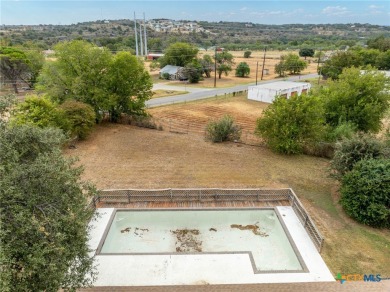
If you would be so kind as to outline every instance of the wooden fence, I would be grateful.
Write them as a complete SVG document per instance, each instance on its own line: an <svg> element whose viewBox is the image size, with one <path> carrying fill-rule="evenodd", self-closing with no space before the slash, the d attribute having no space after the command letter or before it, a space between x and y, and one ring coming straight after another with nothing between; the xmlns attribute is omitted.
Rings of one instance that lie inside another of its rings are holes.
<svg viewBox="0 0 390 292"><path fill-rule="evenodd" d="M113 190L103 190L99 191L98 195L92 199L89 206L96 209L98 202L123 204L142 202L231 202L236 201L259 202L269 202L288 201L319 252L321 252L324 241L324 239L300 201L292 189L288 188L284 189L233 189L204 188L200 189L153 189L149 190L135 189Z"/></svg>

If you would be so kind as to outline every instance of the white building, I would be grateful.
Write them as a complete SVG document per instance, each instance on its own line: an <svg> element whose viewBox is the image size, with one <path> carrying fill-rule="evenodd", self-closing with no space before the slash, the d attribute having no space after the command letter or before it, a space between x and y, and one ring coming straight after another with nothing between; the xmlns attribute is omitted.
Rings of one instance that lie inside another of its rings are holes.
<svg viewBox="0 0 390 292"><path fill-rule="evenodd" d="M309 91L311 87L311 83L299 82L283 81L274 82L255 86L248 86L248 99L260 101L268 103L272 103L276 96L284 96L285 98L289 98L295 95L300 95Z"/></svg>

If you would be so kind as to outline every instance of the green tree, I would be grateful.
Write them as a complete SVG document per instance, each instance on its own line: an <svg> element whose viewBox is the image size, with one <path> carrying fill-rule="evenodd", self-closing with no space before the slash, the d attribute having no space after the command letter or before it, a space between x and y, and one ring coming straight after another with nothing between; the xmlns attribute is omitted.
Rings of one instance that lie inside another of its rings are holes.
<svg viewBox="0 0 390 292"><path fill-rule="evenodd" d="M199 60L200 63L202 67L202 73L204 73L208 79L209 78L211 77L211 72L213 71L214 65L213 61L210 55L203 55L203 58Z"/></svg>
<svg viewBox="0 0 390 292"><path fill-rule="evenodd" d="M234 65L233 59L234 59L233 55L227 52L228 51L223 51L223 52L216 54L217 55L213 58L216 58L217 68L219 78L220 80L223 73L227 76L232 69L232 65Z"/></svg>
<svg viewBox="0 0 390 292"><path fill-rule="evenodd" d="M277 97L274 101L263 113L262 117L257 120L256 130L256 134L265 140L266 144L274 151L286 154L295 154L302 153L305 147L312 145L320 139L323 134L324 124L324 115L322 103L320 99L314 96L308 95L296 95L288 99L281 97Z"/></svg>
<svg viewBox="0 0 390 292"><path fill-rule="evenodd" d="M373 39L368 40L367 44L369 49L370 48L377 49L383 52L390 50L390 37L385 37L384 34Z"/></svg>
<svg viewBox="0 0 390 292"><path fill-rule="evenodd" d="M38 77L41 72L42 68L44 64L45 60L43 53L37 48L30 48L24 51L28 60L28 63L29 71L26 77L22 76L23 81L27 83L30 88L33 88L34 86L37 82Z"/></svg>
<svg viewBox="0 0 390 292"><path fill-rule="evenodd" d="M196 58L198 51L198 49L190 44L186 43L179 42L171 44L166 50L165 49L164 56L159 59L161 67L163 67L167 65L172 65L184 67L187 63L189 63L194 59Z"/></svg>
<svg viewBox="0 0 390 292"><path fill-rule="evenodd" d="M350 172L343 177L340 191L341 195L340 202L347 214L359 222L375 227L390 227L390 159L372 159L370 160L362 160L357 163Z"/></svg>
<svg viewBox="0 0 390 292"><path fill-rule="evenodd" d="M49 96L58 103L63 103L66 99L71 99L89 104L94 108L97 119L101 120L104 112L109 112L112 121L116 121L119 117L121 113L130 114L144 114L145 101L152 95L151 89L152 85L150 76L146 71L142 62L138 61L136 57L127 52L121 52L114 56L109 51L97 47L84 41L73 41L58 44L55 49L57 58L55 62L48 63L44 68L40 78L39 89L49 93Z"/></svg>
<svg viewBox="0 0 390 292"><path fill-rule="evenodd" d="M143 63L134 56L126 52L119 52L113 59L109 67L107 74L108 79L107 86L108 84L107 91L109 92L110 100L110 105L109 109L111 121L115 122L119 119L121 112L130 115L145 115L145 103L152 95L152 82L149 74L145 69Z"/></svg>
<svg viewBox="0 0 390 292"><path fill-rule="evenodd" d="M63 112L69 124L70 130L70 137L72 138L74 137L78 139L86 139L86 138L92 130L95 124L96 120L96 116L94 110L90 105L72 100L67 100L59 107Z"/></svg>
<svg viewBox="0 0 390 292"><path fill-rule="evenodd" d="M52 99L58 103L62 103L67 99L71 99L86 103L90 105L94 108L97 118L101 120L103 112L108 110L110 105L107 90L107 74L112 59L112 55L108 50L99 48L85 41L76 40L76 41L58 43L55 47L55 51L56 61L49 62L45 65L39 78L39 83L37 88L47 93Z"/></svg>
<svg viewBox="0 0 390 292"><path fill-rule="evenodd" d="M381 127L381 121L389 107L390 94L389 93L389 80L384 74L372 69L368 69L363 73L357 68L346 68L336 81L330 81L327 87L322 88L319 94L324 101L326 122L332 127L336 127L341 123L346 122L354 124L359 131L370 132L378 132Z"/></svg>
<svg viewBox="0 0 390 292"><path fill-rule="evenodd" d="M338 52L330 57L332 58L325 61L322 67L320 67L320 74L326 78L330 78L334 80L338 79L344 68L353 67L357 67L362 65L362 60L358 53L354 51L347 51L345 52Z"/></svg>
<svg viewBox="0 0 390 292"><path fill-rule="evenodd" d="M11 123L14 125L29 125L38 127L43 128L48 127L61 128L66 134L70 128L69 122L66 118L65 114L62 110L57 108L49 99L44 97L39 97L34 95L26 98L24 102L17 104L15 109L11 118Z"/></svg>
<svg viewBox="0 0 390 292"><path fill-rule="evenodd" d="M244 54L244 58L250 58L252 52L250 51L245 51Z"/></svg>
<svg viewBox="0 0 390 292"><path fill-rule="evenodd" d="M29 65L29 61L25 53L21 50L15 48L9 47L0 47L0 73L3 77L3 81L11 83L15 93L18 93L17 83L21 80L28 74L30 69Z"/></svg>
<svg viewBox="0 0 390 292"><path fill-rule="evenodd" d="M304 57L306 61L307 56L308 57L313 57L315 53L314 49L310 48L303 48L299 50L299 55L300 57Z"/></svg>
<svg viewBox="0 0 390 292"><path fill-rule="evenodd" d="M195 59L190 63L186 64L186 65L184 68L184 73L187 77L189 82L192 83L198 83L201 78L201 76L203 71L203 67L200 61Z"/></svg>
<svg viewBox="0 0 390 292"><path fill-rule="evenodd" d="M390 50L388 50L388 51L380 53L377 58L375 64L379 70L390 70Z"/></svg>
<svg viewBox="0 0 390 292"><path fill-rule="evenodd" d="M278 63L276 64L274 69L275 73L276 73L280 76L278 77L284 77L286 74L287 69L285 63L283 59Z"/></svg>
<svg viewBox="0 0 390 292"><path fill-rule="evenodd" d="M73 161L62 157L61 146L65 140L59 129L44 129L28 126L8 127L0 129L0 159L1 163L0 172L0 240L1 244L0 255L1 268L0 279L0 291L56 291L61 289L72 290L91 285L95 277L93 262L88 246L89 230L88 223L93 215L93 210L87 208L87 198L95 193L89 185L80 181L81 168L73 165Z"/></svg>
<svg viewBox="0 0 390 292"><path fill-rule="evenodd" d="M299 59L299 56L291 53L290 54L283 56L282 61L283 59L285 69L291 74L298 74L307 67L307 63L304 61Z"/></svg>
<svg viewBox="0 0 390 292"><path fill-rule="evenodd" d="M379 50L375 49L361 49L357 51L357 53L360 57L361 61L361 65L365 66L369 65L374 66L376 66L378 56L379 56L381 52Z"/></svg>
<svg viewBox="0 0 390 292"><path fill-rule="evenodd" d="M242 62L237 66L235 75L238 77L245 77L249 75L250 73L250 69L249 65L245 62Z"/></svg>

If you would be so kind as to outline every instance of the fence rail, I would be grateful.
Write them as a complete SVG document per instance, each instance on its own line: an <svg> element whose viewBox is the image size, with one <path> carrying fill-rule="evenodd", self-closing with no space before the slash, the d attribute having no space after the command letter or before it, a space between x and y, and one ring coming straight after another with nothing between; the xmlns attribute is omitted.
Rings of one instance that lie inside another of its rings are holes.
<svg viewBox="0 0 390 292"><path fill-rule="evenodd" d="M236 201L257 202L267 202L288 201L295 213L307 232L309 236L319 252L322 250L324 239L300 201L292 189L288 188L284 189L233 189L205 188L197 189L144 189L130 189L102 190L90 201L89 208L97 208L98 202L111 203L126 204L142 202L232 202Z"/></svg>

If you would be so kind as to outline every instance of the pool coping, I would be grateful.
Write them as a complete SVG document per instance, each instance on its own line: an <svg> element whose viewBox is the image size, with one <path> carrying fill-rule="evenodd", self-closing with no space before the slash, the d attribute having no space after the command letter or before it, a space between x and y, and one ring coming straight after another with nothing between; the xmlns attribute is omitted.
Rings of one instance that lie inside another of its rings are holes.
<svg viewBox="0 0 390 292"><path fill-rule="evenodd" d="M279 211L276 207L255 207L225 208L221 207L217 208L209 208L154 208L153 209L147 208L138 209L118 208L114 208L95 252L95 256L116 256L129 255L133 256L158 255L172 255L176 256L185 255L191 255L236 254L248 254L254 274L286 273L309 273L307 266L296 245ZM158 211L217 211L240 210L273 210L275 213L299 262L303 270L258 270L256 266L254 258L251 251L204 252L167 252L145 253L102 253L101 251L107 236L117 212L124 212L122 211L133 212Z"/></svg>

